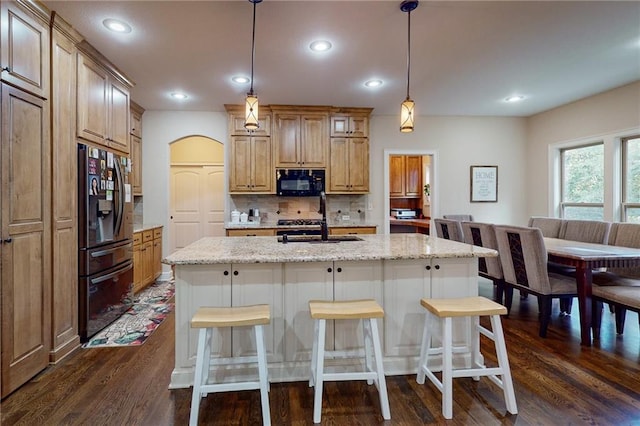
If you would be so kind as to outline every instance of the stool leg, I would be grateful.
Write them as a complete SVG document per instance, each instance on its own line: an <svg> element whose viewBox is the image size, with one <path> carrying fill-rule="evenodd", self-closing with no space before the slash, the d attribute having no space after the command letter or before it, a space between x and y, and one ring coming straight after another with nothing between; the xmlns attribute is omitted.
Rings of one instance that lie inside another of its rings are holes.
<svg viewBox="0 0 640 426"><path fill-rule="evenodd" d="M319 325L319 321L314 319L314 339L312 345L311 365L310 372L309 387L315 386L316 378L317 370L316 372L317 356L317 338L319 331L318 329Z"/></svg>
<svg viewBox="0 0 640 426"><path fill-rule="evenodd" d="M416 380L418 384L424 384L425 380L425 372L427 368L428 358L428 353L430 348L431 338L431 325L430 314L427 312L425 316L420 354L417 377Z"/></svg>
<svg viewBox="0 0 640 426"><path fill-rule="evenodd" d="M202 327L199 331L198 343L196 357L196 362L194 374L194 379L192 395L190 418L189 422L190 426L195 426L198 424L198 420L200 401L202 397L201 390L201 385L207 382L204 380L205 348L208 343L208 329ZM207 358L206 363L208 373L209 360Z"/></svg>
<svg viewBox="0 0 640 426"><path fill-rule="evenodd" d="M371 328L368 320L362 320L362 326L364 339L365 361L365 371L374 371L372 361L372 339ZM373 379L368 379L366 384L370 385L373 383Z"/></svg>
<svg viewBox="0 0 640 426"><path fill-rule="evenodd" d="M500 316L498 315L491 315L491 324L494 336L496 346L496 350L499 366L502 370L502 383L506 406L508 411L512 414L517 414L517 407L508 358L504 336Z"/></svg>
<svg viewBox="0 0 640 426"><path fill-rule="evenodd" d="M321 419L323 386L323 374L324 352L325 341L326 321L325 319L317 319L317 332L315 337L317 348L316 356L315 375L314 413L313 418L314 423L320 423Z"/></svg>
<svg viewBox="0 0 640 426"><path fill-rule="evenodd" d="M378 388L381 407L383 418L388 421L391 418L386 385L386 381L384 371L381 347L376 318L369 318L371 337L373 343L375 360L376 364L376 369L378 376Z"/></svg>
<svg viewBox="0 0 640 426"><path fill-rule="evenodd" d="M447 419L452 419L452 318L448 317L444 318L443 343L443 358L442 381L443 388L442 395L442 404L443 416Z"/></svg>
<svg viewBox="0 0 640 426"><path fill-rule="evenodd" d="M471 318L471 334L470 338L471 342L471 368L479 368L483 367L483 366L480 360L480 340L479 319L478 315ZM474 381L479 381L480 377L475 375L473 378Z"/></svg>
<svg viewBox="0 0 640 426"><path fill-rule="evenodd" d="M261 399L263 422L263 426L271 426L270 415L270 411L268 391L268 375L266 355L264 339L263 325L254 326L256 342L259 376Z"/></svg>

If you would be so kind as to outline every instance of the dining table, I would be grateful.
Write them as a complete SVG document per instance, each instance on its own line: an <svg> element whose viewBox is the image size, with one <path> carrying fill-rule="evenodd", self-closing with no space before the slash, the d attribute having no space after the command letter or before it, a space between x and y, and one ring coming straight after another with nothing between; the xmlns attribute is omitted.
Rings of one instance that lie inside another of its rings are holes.
<svg viewBox="0 0 640 426"><path fill-rule="evenodd" d="M577 294L580 320L581 344L585 346L591 346L592 342L591 332L592 326L592 286L593 270L601 268L627 268L640 267L640 249L613 245L586 243L577 241L545 237L544 241L547 252L548 261L569 266L576 267Z"/></svg>

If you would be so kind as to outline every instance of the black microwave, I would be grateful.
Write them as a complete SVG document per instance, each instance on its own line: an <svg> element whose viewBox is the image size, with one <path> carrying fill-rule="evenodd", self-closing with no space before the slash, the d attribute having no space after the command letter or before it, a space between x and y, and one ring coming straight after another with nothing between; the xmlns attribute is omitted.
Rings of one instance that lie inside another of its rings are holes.
<svg viewBox="0 0 640 426"><path fill-rule="evenodd" d="M321 192L325 190L325 170L297 169L276 169L277 195L282 196L319 196Z"/></svg>

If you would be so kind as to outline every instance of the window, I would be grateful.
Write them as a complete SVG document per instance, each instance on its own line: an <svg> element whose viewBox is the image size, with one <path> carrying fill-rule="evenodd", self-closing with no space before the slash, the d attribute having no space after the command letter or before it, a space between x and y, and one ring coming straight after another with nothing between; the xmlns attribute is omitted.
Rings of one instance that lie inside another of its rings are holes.
<svg viewBox="0 0 640 426"><path fill-rule="evenodd" d="M598 220L604 220L604 143L598 143L590 145L569 148L561 150L561 214L564 219Z"/></svg>
<svg viewBox="0 0 640 426"><path fill-rule="evenodd" d="M623 221L630 222L640 223L640 135L622 139L622 207Z"/></svg>

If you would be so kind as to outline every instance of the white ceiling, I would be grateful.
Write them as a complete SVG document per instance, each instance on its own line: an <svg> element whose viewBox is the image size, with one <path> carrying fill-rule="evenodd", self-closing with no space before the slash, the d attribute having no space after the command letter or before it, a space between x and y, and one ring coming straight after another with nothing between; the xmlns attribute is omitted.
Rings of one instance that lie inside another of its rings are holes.
<svg viewBox="0 0 640 426"><path fill-rule="evenodd" d="M640 79L640 1L496 1L423 1L411 15L411 97L415 100L417 115L474 115L527 116ZM131 98L148 110L189 110L224 111L224 103L242 103L249 86L231 83L232 75L250 75L252 4L247 0L219 1L137 1L47 1L43 2L73 25L85 38L136 83ZM373 114L397 114L406 94L407 14L399 11L400 1L289 1L265 0L257 5L254 88L262 104L359 106L375 108ZM128 34L113 34L100 23L108 17L127 21L134 30ZM321 37L334 43L331 51L316 55L308 49L310 42ZM384 79L384 85L374 90L363 87L364 81L374 78ZM504 98L515 93L525 95L527 99L515 104L504 103ZM180 102L169 98L170 91L185 91L190 98Z"/></svg>

